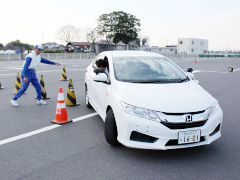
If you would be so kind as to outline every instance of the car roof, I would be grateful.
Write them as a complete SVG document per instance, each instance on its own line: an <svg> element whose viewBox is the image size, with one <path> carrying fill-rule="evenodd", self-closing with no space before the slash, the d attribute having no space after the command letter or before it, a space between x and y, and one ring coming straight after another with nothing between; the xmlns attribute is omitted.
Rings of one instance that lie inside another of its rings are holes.
<svg viewBox="0 0 240 180"><path fill-rule="evenodd" d="M130 50L126 51L108 51L106 52L112 55L112 57L116 57L129 56L146 56L161 57L165 57L162 55L157 53L142 51L133 51Z"/></svg>

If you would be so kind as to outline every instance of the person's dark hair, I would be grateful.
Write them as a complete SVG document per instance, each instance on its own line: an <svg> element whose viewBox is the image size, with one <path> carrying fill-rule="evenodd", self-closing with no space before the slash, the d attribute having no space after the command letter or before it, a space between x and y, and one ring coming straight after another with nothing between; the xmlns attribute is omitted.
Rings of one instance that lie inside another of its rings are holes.
<svg viewBox="0 0 240 180"><path fill-rule="evenodd" d="M100 68L101 67L106 68L107 66L107 62L101 59L100 59L96 61L96 65Z"/></svg>

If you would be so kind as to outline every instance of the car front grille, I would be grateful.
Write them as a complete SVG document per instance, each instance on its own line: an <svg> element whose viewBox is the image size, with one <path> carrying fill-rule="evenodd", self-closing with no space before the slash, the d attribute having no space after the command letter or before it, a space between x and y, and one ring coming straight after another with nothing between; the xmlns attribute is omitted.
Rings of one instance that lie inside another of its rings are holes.
<svg viewBox="0 0 240 180"><path fill-rule="evenodd" d="M207 121L207 120L203 121L188 123L175 123L161 122L162 124L171 129L183 129L187 128L200 127L204 125Z"/></svg>

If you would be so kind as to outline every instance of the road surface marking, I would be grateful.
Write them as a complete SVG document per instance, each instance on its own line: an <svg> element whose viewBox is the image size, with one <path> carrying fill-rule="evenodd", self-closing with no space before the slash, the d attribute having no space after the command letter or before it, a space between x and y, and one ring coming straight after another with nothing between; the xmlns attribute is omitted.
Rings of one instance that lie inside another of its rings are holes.
<svg viewBox="0 0 240 180"><path fill-rule="evenodd" d="M0 146L8 143L16 141L22 139L32 136L42 133L47 131L52 130L56 128L60 127L63 125L53 124L55 125L51 125L37 130L33 131L23 134L9 138L5 139L0 141ZM93 113L83 116L76 118L71 121L75 122L80 121L97 115L99 114L95 112L96 113Z"/></svg>
<svg viewBox="0 0 240 180"><path fill-rule="evenodd" d="M240 70L240 67L239 69L233 70L233 72L238 71Z"/></svg>
<svg viewBox="0 0 240 180"><path fill-rule="evenodd" d="M51 70L49 71L37 71L37 73L43 73L48 72L46 73L51 72L62 72L62 70ZM85 72L86 69L69 69L66 71L79 71L77 70L83 71L84 70ZM5 76L16 75L16 73L11 73L13 74L0 74L0 76Z"/></svg>
<svg viewBox="0 0 240 180"><path fill-rule="evenodd" d="M204 72L211 73L230 73L228 72L215 71L211 71L199 70L195 70L193 71L194 75L196 73Z"/></svg>

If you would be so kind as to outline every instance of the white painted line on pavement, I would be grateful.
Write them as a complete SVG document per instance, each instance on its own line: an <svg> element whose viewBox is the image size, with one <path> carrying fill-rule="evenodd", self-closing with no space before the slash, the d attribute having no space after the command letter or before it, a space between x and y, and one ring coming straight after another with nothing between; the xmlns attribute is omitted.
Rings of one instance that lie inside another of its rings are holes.
<svg viewBox="0 0 240 180"><path fill-rule="evenodd" d="M98 113L96 112L94 113L93 113L80 117L74 119L71 121L76 122L84 119L98 115Z"/></svg>
<svg viewBox="0 0 240 180"><path fill-rule="evenodd" d="M0 141L0 146L8 143L16 141L22 139L32 136L42 133L47 131L52 130L56 128L60 127L63 125L53 124L55 125L51 125L37 130L33 131L23 134L16 136L6 139ZM98 113L94 112L96 113L93 113L86 115L73 119L73 122L76 122L82 120L98 115Z"/></svg>
<svg viewBox="0 0 240 180"><path fill-rule="evenodd" d="M21 70L21 72L23 68L11 68L13 69L4 70L0 70L0 72L10 71Z"/></svg>
<svg viewBox="0 0 240 180"><path fill-rule="evenodd" d="M23 69L23 66L13 66L9 67L3 67L7 69L8 70L0 70L0 72L8 71L21 70Z"/></svg>
<svg viewBox="0 0 240 180"><path fill-rule="evenodd" d="M61 126L61 125L56 124L54 125L53 125L39 129L40 130L31 131L31 132L16 136L6 139L0 141L0 145L6 144L11 142L15 141L28 137L44 132L54 129Z"/></svg>
<svg viewBox="0 0 240 180"><path fill-rule="evenodd" d="M49 71L37 71L37 73L41 73L50 72L55 72L59 71L62 72L62 70L51 70ZM81 70L79 71L85 70L87 69L69 69L66 71L76 71ZM16 73L11 73L13 74L0 74L0 76L7 76L12 75L16 75Z"/></svg>
<svg viewBox="0 0 240 180"><path fill-rule="evenodd" d="M191 73L197 73L202 72L202 70L195 70Z"/></svg>
<svg viewBox="0 0 240 180"><path fill-rule="evenodd" d="M228 73L230 72L226 72L216 71L212 71L198 70L194 70L193 73L207 72L208 73Z"/></svg>
<svg viewBox="0 0 240 180"><path fill-rule="evenodd" d="M201 70L201 72L205 72L216 73L230 73L228 72L215 71L207 71Z"/></svg>
<svg viewBox="0 0 240 180"><path fill-rule="evenodd" d="M23 66L10 66L6 67L3 68L12 68L10 69L14 68L12 69L19 68L23 68Z"/></svg>
<svg viewBox="0 0 240 180"><path fill-rule="evenodd" d="M233 70L233 72L238 71L240 70L240 67L239 69Z"/></svg>

